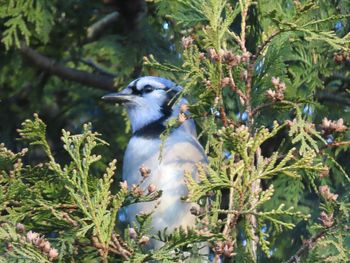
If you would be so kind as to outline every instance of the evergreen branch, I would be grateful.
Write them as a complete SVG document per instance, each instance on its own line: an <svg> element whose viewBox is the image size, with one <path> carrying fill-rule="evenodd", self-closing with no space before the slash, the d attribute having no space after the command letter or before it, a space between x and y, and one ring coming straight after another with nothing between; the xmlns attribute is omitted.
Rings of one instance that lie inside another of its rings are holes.
<svg viewBox="0 0 350 263"><path fill-rule="evenodd" d="M261 104L256 107L252 109L251 113L251 117L254 117L256 113L257 114L260 111L264 109L269 107L277 105L276 104L276 102L269 102L267 103Z"/></svg>
<svg viewBox="0 0 350 263"><path fill-rule="evenodd" d="M235 82L233 77L231 69L230 71L229 69L228 74L229 74L230 86L233 92L235 93L245 102L247 101L247 97L246 94L243 93L237 86Z"/></svg>
<svg viewBox="0 0 350 263"><path fill-rule="evenodd" d="M328 22L332 21L339 20L350 17L350 14L342 14L338 15L334 15L323 19L321 19L310 21L302 26L302 27L306 27L319 24Z"/></svg>
<svg viewBox="0 0 350 263"><path fill-rule="evenodd" d="M344 169L333 157L328 154L325 154L325 155L335 166L338 170L342 173L349 183L350 183L350 177Z"/></svg>
<svg viewBox="0 0 350 263"><path fill-rule="evenodd" d="M148 56L150 57L144 57L144 65L147 66L152 67L152 68L167 72L182 73L189 73L189 71L183 68L175 66L175 65L164 63L160 63L155 59L153 55Z"/></svg>
<svg viewBox="0 0 350 263"><path fill-rule="evenodd" d="M24 40L26 44L29 44L32 37L36 37L36 39L45 44L47 44L49 40L49 35L54 23L54 16L56 8L44 1L38 0L27 1L25 0L19 0L15 1L0 1L0 18L5 20L4 24L2 41L5 45L6 49L8 50L13 46L19 48L21 44L20 41Z"/></svg>
<svg viewBox="0 0 350 263"><path fill-rule="evenodd" d="M221 239L223 238L222 234L218 233L216 234L208 232L204 234L205 233L200 233L197 229L189 228L184 228L180 227L175 229L171 234L159 233L160 238L165 244L160 249L156 250L152 253L150 253L147 259L149 260L153 259L158 261L162 260L162 262L175 262L179 255L175 255L173 252L174 250L188 248L195 246L201 246L201 242L207 242L214 239Z"/></svg>
<svg viewBox="0 0 350 263"><path fill-rule="evenodd" d="M327 148L339 147L340 146L350 145L350 141L337 141L339 142L335 142L328 144L327 144L323 147L322 148L322 149Z"/></svg>
<svg viewBox="0 0 350 263"><path fill-rule="evenodd" d="M238 214L234 213L228 213L228 214L225 226L223 231L222 232L225 237L228 238L232 229L232 222L233 218ZM234 206L234 188L232 187L230 187L229 199L229 203L228 210L233 210ZM233 176L231 172L230 175L230 181L233 181Z"/></svg>
<svg viewBox="0 0 350 263"><path fill-rule="evenodd" d="M242 45L240 38L237 34L232 31L228 30L228 34L232 36L235 42L240 46Z"/></svg>
<svg viewBox="0 0 350 263"><path fill-rule="evenodd" d="M18 131L23 140L26 140L30 141L30 145L41 145L44 149L44 150L48 157L52 160L52 155L51 150L47 142L46 137L46 125L39 117L35 112L34 117L34 121L28 119L23 122L22 125L22 129L18 129L17 131Z"/></svg>
<svg viewBox="0 0 350 263"><path fill-rule="evenodd" d="M247 51L245 43L246 41L246 23L248 12L251 2L251 0L239 0L239 3L241 11L241 30L240 39L241 49L243 53L246 53Z"/></svg>
<svg viewBox="0 0 350 263"><path fill-rule="evenodd" d="M85 60L83 59L79 59L80 62L90 67L98 73L100 74L98 75L104 75L110 77L115 78L119 75L109 72L101 67L97 65L90 59Z"/></svg>
<svg viewBox="0 0 350 263"><path fill-rule="evenodd" d="M321 102L326 102L326 101L334 103L340 103L344 105L350 106L350 98L344 94L336 93L332 93L324 91L317 91L315 94L316 99Z"/></svg>
<svg viewBox="0 0 350 263"><path fill-rule="evenodd" d="M259 58L257 57L263 54L262 53L267 45L270 44L273 39L277 36L283 32L285 32L287 31L277 30L267 37L267 39L263 41L260 45L258 45L255 55L255 59Z"/></svg>
<svg viewBox="0 0 350 263"><path fill-rule="evenodd" d="M107 262L108 253L110 252L110 246L115 226L115 220L118 212L125 200L127 193L126 189L122 188L116 195L112 195L110 191L112 181L116 167L116 162L114 159L106 169L106 173L97 182L96 188L91 188L90 171L90 165L99 160L101 156L92 154L92 151L97 145L108 144L99 138L99 134L95 132L91 132L91 124L84 125L82 134L76 135L72 135L63 129L62 141L64 142L64 148L68 153L72 160L70 164L63 169L55 162L45 137L46 126L36 114L34 121L28 120L24 122L23 127L20 131L21 136L33 144L38 144L43 146L46 153L50 159L50 168L58 174L66 183L65 188L67 189L71 199L75 202L76 206L73 207L75 211L80 210L85 217L78 221L72 218L68 213L56 210L56 208L66 208L67 206L55 206L40 200L37 201L41 206L50 211L53 216L74 226L77 232L77 236L85 236L90 229L92 229L92 243L95 248L99 250L102 262ZM114 243L116 251L118 251L117 245Z"/></svg>
<svg viewBox="0 0 350 263"><path fill-rule="evenodd" d="M116 254L121 256L126 260L128 260L132 254L131 253L129 250L124 247L121 241L120 241L118 236L114 233L112 235L112 245L114 249L114 250L111 251Z"/></svg>
<svg viewBox="0 0 350 263"><path fill-rule="evenodd" d="M18 225L15 227L8 223L2 223L0 229L0 240L5 240L7 244L7 253L0 256L0 263L2 259L1 256L7 256L3 258L11 261L4 261L7 262L32 262L49 263L56 259L57 259L58 254L57 250L52 248L50 242L38 233L32 231L26 232L23 224L19 232ZM53 258L53 254L50 254L51 250L56 253Z"/></svg>
<svg viewBox="0 0 350 263"><path fill-rule="evenodd" d="M308 250L314 247L318 240L322 239L331 229L332 228L327 228L329 229L324 229L321 231L312 236L310 239L303 241L303 244L292 257L291 257L287 260L283 262L285 263L296 263L300 262L300 259L303 254Z"/></svg>
<svg viewBox="0 0 350 263"><path fill-rule="evenodd" d="M222 107L220 107L220 116L222 120L224 128L225 127L229 126L228 125L227 115L226 114L225 109L222 105Z"/></svg>
<svg viewBox="0 0 350 263"><path fill-rule="evenodd" d="M42 70L46 71L63 79L77 82L81 84L103 90L115 90L114 82L112 77L102 75L98 75L83 71L67 67L61 64L50 58L44 56L28 46L22 42L20 49L23 55L33 63L34 65Z"/></svg>
<svg viewBox="0 0 350 263"><path fill-rule="evenodd" d="M257 255L257 249L258 243L257 232L258 222L255 213L251 213L246 216L246 217L249 223L251 224L250 231L251 238L250 243L253 258L256 259ZM256 207L258 203L259 199L258 200L257 194L261 191L260 186L260 180L254 180L251 186L250 192L252 193L249 199L249 205L252 207Z"/></svg>
<svg viewBox="0 0 350 263"><path fill-rule="evenodd" d="M326 43L330 46L337 50L348 50L348 47L347 47L350 42L346 37L342 38L338 37L334 31L324 31L316 29L303 27L302 26L292 22L280 21L276 19L273 20L281 25L280 30L285 31L299 32L304 34L307 41L321 41Z"/></svg>
<svg viewBox="0 0 350 263"><path fill-rule="evenodd" d="M104 30L114 23L117 22L120 16L121 15L117 12L112 12L96 22L87 29L87 37L88 41L92 41L96 39Z"/></svg>

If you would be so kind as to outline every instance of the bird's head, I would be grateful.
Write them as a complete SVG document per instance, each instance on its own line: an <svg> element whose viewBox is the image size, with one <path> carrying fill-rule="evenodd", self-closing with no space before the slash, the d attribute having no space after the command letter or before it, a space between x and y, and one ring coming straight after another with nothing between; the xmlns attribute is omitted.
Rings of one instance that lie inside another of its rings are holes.
<svg viewBox="0 0 350 263"><path fill-rule="evenodd" d="M102 99L122 104L126 107L130 119L133 132L140 130L146 126L156 122L163 123L167 118L178 115L178 107L182 104L187 102L183 99L176 105L172 105L176 101L174 97L181 92L182 88L171 81L160 77L149 76L145 76L132 81L126 88L119 92L106 95L102 97Z"/></svg>

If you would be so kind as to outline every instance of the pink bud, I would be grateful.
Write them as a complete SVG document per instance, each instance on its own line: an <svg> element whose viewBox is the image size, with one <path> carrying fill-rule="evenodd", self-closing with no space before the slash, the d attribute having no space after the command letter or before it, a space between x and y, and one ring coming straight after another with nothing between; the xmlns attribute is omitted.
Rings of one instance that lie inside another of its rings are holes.
<svg viewBox="0 0 350 263"><path fill-rule="evenodd" d="M19 233L23 233L25 230L25 226L23 224L19 223L16 224L16 229Z"/></svg>
<svg viewBox="0 0 350 263"><path fill-rule="evenodd" d="M277 77L272 77L271 81L273 82L271 83L275 86L278 86L280 82L280 78L279 77L275 78Z"/></svg>
<svg viewBox="0 0 350 263"><path fill-rule="evenodd" d="M47 253L49 253L51 249L51 246L49 241L45 241L43 248L43 251Z"/></svg>
<svg viewBox="0 0 350 263"><path fill-rule="evenodd" d="M133 186L132 184L132 192L134 196L141 196L143 195L143 191L139 186L134 184Z"/></svg>
<svg viewBox="0 0 350 263"><path fill-rule="evenodd" d="M126 192L128 189L128 185L127 181L122 181L124 182L120 182L120 185L121 189L125 190Z"/></svg>
<svg viewBox="0 0 350 263"><path fill-rule="evenodd" d="M142 236L139 241L140 246L141 245L145 245L149 242L150 238L146 236Z"/></svg>
<svg viewBox="0 0 350 263"><path fill-rule="evenodd" d="M150 194L156 191L156 186L154 184L150 184L147 189L148 189L148 191Z"/></svg>
<svg viewBox="0 0 350 263"><path fill-rule="evenodd" d="M221 60L220 59L220 56L216 51L214 48L210 48L208 51L209 56L212 60L217 61Z"/></svg>
<svg viewBox="0 0 350 263"><path fill-rule="evenodd" d="M10 243L7 244L7 249L9 252L13 252L14 248L12 244Z"/></svg>
<svg viewBox="0 0 350 263"><path fill-rule="evenodd" d="M31 231L30 230L27 234L27 238L28 242L32 242L39 237L39 234L35 232Z"/></svg>
<svg viewBox="0 0 350 263"><path fill-rule="evenodd" d="M184 48L184 49L188 49L192 44L193 42L193 38L190 36L186 37L183 37L182 40L182 44Z"/></svg>
<svg viewBox="0 0 350 263"><path fill-rule="evenodd" d="M49 257L52 261L53 260L57 258L59 254L57 250L58 249L52 248L51 248L49 252Z"/></svg>
<svg viewBox="0 0 350 263"><path fill-rule="evenodd" d="M146 178L151 174L151 170L144 165L142 165L139 170L141 174L142 177Z"/></svg>
<svg viewBox="0 0 350 263"><path fill-rule="evenodd" d="M278 85L278 89L282 91L284 91L286 88L286 84L283 82L282 82Z"/></svg>
<svg viewBox="0 0 350 263"><path fill-rule="evenodd" d="M226 77L222 79L221 82L221 86L224 87L230 84L230 78L228 77Z"/></svg>
<svg viewBox="0 0 350 263"><path fill-rule="evenodd" d="M322 178L330 176L329 175L329 169L330 168L326 167L322 170L321 169L319 176Z"/></svg>
<svg viewBox="0 0 350 263"><path fill-rule="evenodd" d="M323 197L325 199L328 201L336 201L338 197L338 195L336 194L331 193L329 187L327 185L323 185L319 187L319 191L320 193Z"/></svg>
<svg viewBox="0 0 350 263"><path fill-rule="evenodd" d="M332 213L329 215L323 211L322 211L320 215L320 219L325 227L327 228L331 227L334 223L333 213Z"/></svg>
<svg viewBox="0 0 350 263"><path fill-rule="evenodd" d="M137 234L134 228L129 228L129 236L130 238L135 240L137 238Z"/></svg>

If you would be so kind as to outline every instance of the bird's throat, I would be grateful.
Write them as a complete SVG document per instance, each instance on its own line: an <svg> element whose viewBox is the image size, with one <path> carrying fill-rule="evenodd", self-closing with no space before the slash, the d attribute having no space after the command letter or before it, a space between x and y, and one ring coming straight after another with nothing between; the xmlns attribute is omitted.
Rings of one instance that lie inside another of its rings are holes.
<svg viewBox="0 0 350 263"><path fill-rule="evenodd" d="M165 131L166 127L163 122L167 119L163 117L155 121L150 123L137 130L133 133L133 136L140 137L147 139L152 139L159 138L161 134L161 133Z"/></svg>

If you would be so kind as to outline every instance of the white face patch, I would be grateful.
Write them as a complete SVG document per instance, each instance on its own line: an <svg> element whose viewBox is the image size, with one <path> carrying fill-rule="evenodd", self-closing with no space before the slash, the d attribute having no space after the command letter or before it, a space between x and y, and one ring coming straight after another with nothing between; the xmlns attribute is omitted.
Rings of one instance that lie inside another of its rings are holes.
<svg viewBox="0 0 350 263"><path fill-rule="evenodd" d="M132 104L125 105L127 106L128 113L130 120L133 132L138 130L146 125L163 117L163 114L161 110L162 105L166 99L166 96L163 91L158 91L156 90L151 93L146 95L143 97L139 96L135 97L135 99Z"/></svg>
<svg viewBox="0 0 350 263"><path fill-rule="evenodd" d="M158 120L164 116L162 109L166 103L168 103L170 94L168 94L169 90L180 91L182 88L169 80L158 77L148 76L134 80L130 83L127 88L119 93L131 95L134 98L129 102L125 103L131 123L132 128L133 132L134 132L153 122ZM153 91L144 91L144 88L147 86L153 87Z"/></svg>

